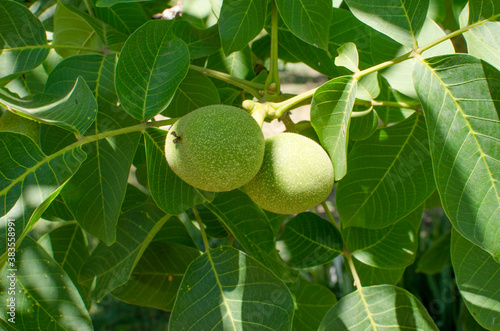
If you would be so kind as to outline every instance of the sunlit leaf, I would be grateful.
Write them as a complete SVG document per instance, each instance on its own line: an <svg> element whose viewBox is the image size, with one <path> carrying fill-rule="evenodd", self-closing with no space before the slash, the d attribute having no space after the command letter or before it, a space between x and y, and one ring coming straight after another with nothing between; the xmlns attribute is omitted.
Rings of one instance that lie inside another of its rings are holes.
<svg viewBox="0 0 500 331"><path fill-rule="evenodd" d="M390 37L400 43L412 47L417 45L417 37L424 23L429 4L429 0L346 0L346 2L353 13L359 20Z"/></svg>
<svg viewBox="0 0 500 331"><path fill-rule="evenodd" d="M500 302L500 264L493 259L491 255L462 236L456 231L452 229L451 246L451 255L453 268L456 276L457 285L468 309L474 318L480 325L489 330L496 330L500 328L499 310Z"/></svg>
<svg viewBox="0 0 500 331"><path fill-rule="evenodd" d="M241 330L249 327L254 328L274 330L291 330L294 306L292 297L286 285L273 273L251 257L231 247L223 246L218 248L209 250L190 265L181 284L172 314L170 318L170 329L177 330L188 328L198 328L202 330L208 330L220 328L226 330Z"/></svg>
<svg viewBox="0 0 500 331"><path fill-rule="evenodd" d="M67 329L80 330L93 330L90 316L80 295L72 280L58 263L39 245L32 239L28 237L23 242L16 254L16 260L14 268L17 268L13 282L15 287L15 299L14 303L15 309L15 323L10 324L17 330L63 330ZM0 299L5 305L9 303L9 299L12 295L9 288L11 278L7 277L12 274L6 265L0 272L1 279L0 286ZM7 320L12 316L6 315L8 309L1 309L0 318Z"/></svg>
<svg viewBox="0 0 500 331"><path fill-rule="evenodd" d="M406 268L390 269L378 268L364 263L354 258L353 259L354 264L361 283L364 286L380 285L385 284L392 285L396 285L401 279Z"/></svg>
<svg viewBox="0 0 500 331"><path fill-rule="evenodd" d="M412 294L401 288L389 285L380 285L376 286L364 287L342 298L326 315L319 329L320 330L352 330L356 329L365 330L374 330L389 329L396 326L401 329L416 330L438 330L432 319L421 303Z"/></svg>
<svg viewBox="0 0 500 331"><path fill-rule="evenodd" d="M496 260L500 261L500 188L500 152L498 134L500 130L500 105L498 101L500 94L500 72L490 65L470 55L457 54L420 60L415 66L413 74L414 83L425 114L434 174L443 207L457 231L490 253Z"/></svg>
<svg viewBox="0 0 500 331"><path fill-rule="evenodd" d="M339 183L337 191L337 207L344 227L354 226L364 228L384 228L397 222L421 205L435 191L435 186L429 151L427 133L424 119L422 114L416 113L404 121L390 127L377 130L370 138L356 143L349 155L347 166L349 170L345 178Z"/></svg>
<svg viewBox="0 0 500 331"><path fill-rule="evenodd" d="M49 52L48 48L42 47L47 44L47 40L45 30L41 22L23 4L13 1L0 1L0 82L2 82L4 77L14 74L28 71L42 64Z"/></svg>
<svg viewBox="0 0 500 331"><path fill-rule="evenodd" d="M334 79L326 83L316 90L311 105L311 123L318 135L322 145L328 153L332 161L334 169L335 180L339 180L343 178L347 171L347 149L350 117L353 107L357 88L356 80L349 76L342 76Z"/></svg>
<svg viewBox="0 0 500 331"><path fill-rule="evenodd" d="M64 270L78 290L88 309L91 304L90 293L90 288L78 282L79 273L81 268L89 256L89 250L87 246L87 240L82 228L77 224L74 223L61 226L45 234L38 240L38 244L46 250L47 252Z"/></svg>
<svg viewBox="0 0 500 331"><path fill-rule="evenodd" d="M61 93L57 90L51 91L58 94L39 94L23 99L19 98L5 90L0 88L0 104L19 112L19 114L28 118L48 124L56 125L60 127L75 133L82 134L90 127L95 118L97 110L97 103L88 86L81 77L73 81L73 86L69 91Z"/></svg>

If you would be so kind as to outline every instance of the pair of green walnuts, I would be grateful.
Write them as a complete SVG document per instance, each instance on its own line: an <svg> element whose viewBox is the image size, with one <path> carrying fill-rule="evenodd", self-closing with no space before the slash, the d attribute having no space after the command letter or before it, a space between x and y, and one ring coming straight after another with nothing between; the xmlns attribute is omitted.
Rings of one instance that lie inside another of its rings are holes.
<svg viewBox="0 0 500 331"><path fill-rule="evenodd" d="M312 208L327 198L332 189L334 181L334 172L332 164L327 154L319 144L304 136L292 133L281 133L265 139L258 123L251 115L239 108L223 105L212 105L192 111L178 120L170 129L165 142L165 155L170 168L183 180L195 188L213 192L229 191L244 186L249 197L261 208L278 214L295 214Z"/></svg>

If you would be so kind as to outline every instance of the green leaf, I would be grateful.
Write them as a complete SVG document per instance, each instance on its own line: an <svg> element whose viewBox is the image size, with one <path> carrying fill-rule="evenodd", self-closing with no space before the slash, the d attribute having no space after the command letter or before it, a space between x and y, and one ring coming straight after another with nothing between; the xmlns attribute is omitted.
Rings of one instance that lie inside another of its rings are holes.
<svg viewBox="0 0 500 331"><path fill-rule="evenodd" d="M24 135L8 132L0 132L0 157L1 161L0 166L0 215L8 219L16 219L16 236L27 235L22 230L28 226L33 226L48 205L43 205L46 201L51 202L64 184L80 166L86 156L80 147L76 147L64 149L57 153L47 156L41 151L34 141ZM4 235L0 237L1 253L5 252L7 232L1 231ZM40 215L34 214L41 204Z"/></svg>
<svg viewBox="0 0 500 331"><path fill-rule="evenodd" d="M143 121L150 119L165 109L172 99L177 88L186 75L189 67L189 52L185 43L174 35L172 31L173 21L155 20L145 24L134 32L129 38L125 44L119 58L116 69L116 90L121 103L127 112L136 119Z"/></svg>
<svg viewBox="0 0 500 331"><path fill-rule="evenodd" d="M207 68L216 70L224 72L241 79L249 79L253 78L254 74L253 67L253 60L251 51L250 47L246 47L240 51L234 52L227 56L225 56L221 49L219 52L209 56L207 63ZM217 81L214 83L219 87L221 83Z"/></svg>
<svg viewBox="0 0 500 331"><path fill-rule="evenodd" d="M349 227L343 230L343 238L345 239L347 250L351 252L355 258L364 263L371 266L384 269L401 269L413 263L418 247L418 234L423 211L423 205L407 215L403 217L395 223L384 228L378 229L369 229L358 227Z"/></svg>
<svg viewBox="0 0 500 331"><path fill-rule="evenodd" d="M354 258L353 257L353 261L361 283L365 286L380 285L384 284L395 285L400 281L406 268L392 269L386 269L374 267L366 264Z"/></svg>
<svg viewBox="0 0 500 331"><path fill-rule="evenodd" d="M452 263L456 277L457 285L469 311L477 322L483 327L489 330L498 330L500 327L500 322L498 308L500 305L500 264L493 259L491 255L462 236L454 229L451 238L451 255Z"/></svg>
<svg viewBox="0 0 500 331"><path fill-rule="evenodd" d="M220 239L228 237L229 234L224 224L220 222L218 217L208 209L203 206L199 206L197 209L200 217L205 227L205 230L208 236L216 238L220 238ZM196 220L195 214L191 214L191 219Z"/></svg>
<svg viewBox="0 0 500 331"><path fill-rule="evenodd" d="M242 330L248 328L275 330L291 330L294 306L292 297L286 285L270 271L257 261L232 247L223 246L208 251L192 263L187 270L178 293L176 302L170 318L169 329L178 330L188 327L203 330L223 329L228 330Z"/></svg>
<svg viewBox="0 0 500 331"><path fill-rule="evenodd" d="M54 17L54 26L53 45L58 46L64 46L55 48L60 56L65 57L80 54L94 53L97 51L104 51L108 49L116 51L120 50L127 37L126 35L107 25L102 21L88 15L66 2L58 1ZM74 47L73 49L67 47Z"/></svg>
<svg viewBox="0 0 500 331"><path fill-rule="evenodd" d="M0 287L0 300L6 305L10 302L9 298L13 295L10 288L12 278L8 278L12 273L16 275L13 281L15 288L15 324L9 324L17 330L93 330L91 319L80 294L71 279L57 262L39 245L32 239L27 237L17 251L15 265L16 271L11 272L8 266L4 266L0 273L1 280ZM6 321L12 316L6 314L8 309L1 309L0 317Z"/></svg>
<svg viewBox="0 0 500 331"><path fill-rule="evenodd" d="M178 217L171 217L163 226L157 233L153 239L153 242L159 242L175 244L181 245L193 248L197 248L197 247L188 231L185 226L182 222Z"/></svg>
<svg viewBox="0 0 500 331"><path fill-rule="evenodd" d="M184 41L188 47L189 51L189 55L191 59L198 59L216 53L221 48L218 26L216 25L204 30L198 30L186 21L179 20L174 22L173 31L176 36Z"/></svg>
<svg viewBox="0 0 500 331"><path fill-rule="evenodd" d="M500 48L500 22L487 22L466 31L463 35L467 43L468 54L475 56L488 62L499 70L500 70L500 55L498 51ZM467 4L460 16L460 27L464 28L467 24L469 12Z"/></svg>
<svg viewBox="0 0 500 331"><path fill-rule="evenodd" d="M0 82L5 77L17 73L26 72L39 66L45 59L48 55L49 49L44 47L47 43L46 32L41 22L31 13L29 9L22 4L12 1L2 1L0 4Z"/></svg>
<svg viewBox="0 0 500 331"><path fill-rule="evenodd" d="M100 243L92 253L90 257L81 269L80 278L80 282L84 284L92 284L95 277L95 286L92 293L92 298L99 302L104 296L117 287L126 283L130 275L153 238L170 216L167 215L152 203L144 203L146 204L123 213L118 220L116 241L110 246Z"/></svg>
<svg viewBox="0 0 500 331"><path fill-rule="evenodd" d="M380 72L382 76L386 78L393 88L411 98L417 99L417 95L412 80L412 72L416 59L411 59L391 66ZM440 26L435 22L428 18L427 18L417 39L418 45L426 45L446 35ZM451 41L448 39L422 53L423 58L441 55L455 53L454 47ZM412 48L407 46L402 46L396 54L397 57L412 51Z"/></svg>
<svg viewBox="0 0 500 331"><path fill-rule="evenodd" d="M168 311L172 311L181 282L190 263L200 256L199 250L189 247L174 244L159 242L152 242L147 248L132 273L129 280L123 285L115 289L111 294L121 300L128 303L143 306L152 307Z"/></svg>
<svg viewBox="0 0 500 331"><path fill-rule="evenodd" d="M375 330L390 329L396 326L400 329L417 330L438 330L432 319L424 307L412 294L401 288L390 285L378 285L376 286L364 287L342 298L326 315L319 329L320 330Z"/></svg>
<svg viewBox="0 0 500 331"><path fill-rule="evenodd" d="M352 226L371 229L384 228L397 222L421 205L435 191L435 186L429 151L427 133L424 119L422 114L416 113L404 121L390 127L380 129L368 139L356 143L349 154L348 165L349 171L343 180L339 183L337 191L337 207L344 227Z"/></svg>
<svg viewBox="0 0 500 331"><path fill-rule="evenodd" d="M368 114L361 117L352 117L349 130L349 139L355 141L364 140L369 138L376 130L378 126L379 122L378 117L376 112L373 108ZM366 109L359 109L362 108L358 106L354 106L353 113L357 110L359 111L363 111Z"/></svg>
<svg viewBox="0 0 500 331"><path fill-rule="evenodd" d="M104 7L98 6L94 9L97 17L116 29L121 32L129 35L150 19L146 14L141 6L137 3L126 3L121 1L111 7Z"/></svg>
<svg viewBox="0 0 500 331"><path fill-rule="evenodd" d="M39 94L23 99L16 96L3 89L0 88L0 104L17 111L19 115L48 124L56 125L60 127L75 133L82 134L90 127L96 115L97 109L97 103L88 86L82 78L74 80L72 89L65 93L51 94ZM56 93L60 91L55 90L51 92Z"/></svg>
<svg viewBox="0 0 500 331"><path fill-rule="evenodd" d="M500 152L498 136L500 129L500 106L497 101L500 94L500 72L488 64L472 56L458 55L441 56L419 61L415 66L413 74L414 83L425 114L435 179L443 207L455 228L461 234L490 253L496 260L500 262L500 232L497 231L500 226Z"/></svg>
<svg viewBox="0 0 500 331"><path fill-rule="evenodd" d="M305 268L324 264L330 262L343 251L343 244L341 235L337 228L328 221L313 213L306 212L297 215L285 224L285 228L280 238L280 252L285 261L291 266L295 268Z"/></svg>
<svg viewBox="0 0 500 331"><path fill-rule="evenodd" d="M374 108L378 116L382 122L386 125L393 123L397 123L402 121L415 112L410 109L397 108L393 107L383 106L375 106ZM380 90L379 99L389 101L412 102L414 100L407 97L391 87L385 78L379 76L379 82Z"/></svg>
<svg viewBox="0 0 500 331"><path fill-rule="evenodd" d="M491 0L472 0L468 2L469 10L469 24L477 22L481 20L485 20L495 18L498 20L500 12L500 5L497 1Z"/></svg>
<svg viewBox="0 0 500 331"><path fill-rule="evenodd" d="M434 274L441 273L443 269L451 264L450 249L450 244L451 232L448 232L439 238L427 249L423 253L418 262L416 272L422 272L428 274Z"/></svg>
<svg viewBox="0 0 500 331"><path fill-rule="evenodd" d="M379 31L387 35L401 44L411 47L417 46L417 37L424 23L429 5L429 0L345 0L354 15L361 21Z"/></svg>
<svg viewBox="0 0 500 331"><path fill-rule="evenodd" d="M339 55L335 59L335 66L342 66L348 69L352 72L356 72L359 71L359 59L358 52L356 46L353 42L349 42L342 45L337 51Z"/></svg>
<svg viewBox="0 0 500 331"><path fill-rule="evenodd" d="M112 6L116 4L123 3L130 3L143 2L152 1L150 0L97 0L96 5L98 7L108 7Z"/></svg>
<svg viewBox="0 0 500 331"><path fill-rule="evenodd" d="M294 298L295 306L293 325L292 330L309 331L316 331L327 312L337 301L335 296L328 288L320 284L308 282L304 277L299 277L297 281L290 285L289 288Z"/></svg>
<svg viewBox="0 0 500 331"><path fill-rule="evenodd" d="M235 51L241 50L262 31L266 18L267 0L227 0L223 2L219 19L219 31L223 49L225 54L228 55Z"/></svg>
<svg viewBox="0 0 500 331"><path fill-rule="evenodd" d="M328 50L329 30L332 17L332 2L328 0L307 1L297 0L277 0L276 5L283 20L292 33L304 41L316 47Z"/></svg>
<svg viewBox="0 0 500 331"><path fill-rule="evenodd" d="M350 115L353 108L356 92L356 80L349 76L342 76L334 79L326 83L317 89L314 95L311 105L311 123L318 135L322 144L330 156L334 169L335 180L337 181L343 178L347 171L347 161L346 163Z"/></svg>
<svg viewBox="0 0 500 331"><path fill-rule="evenodd" d="M200 204L212 198L214 194L196 189L183 181L170 169L165 157L165 149L164 149L167 131L153 128L148 128L144 134L146 149L146 156L147 160L149 189L153 198L160 208L166 212L173 215L180 214L195 205Z"/></svg>
<svg viewBox="0 0 500 331"><path fill-rule="evenodd" d="M186 76L179 86L176 93L168 107L162 112L162 115L172 118L181 117L194 110L206 106L216 104L220 104L220 100L218 91L213 82L203 74L194 70L189 70Z"/></svg>
<svg viewBox="0 0 500 331"><path fill-rule="evenodd" d="M216 195L215 199L210 203L205 206L218 217L218 218L234 236L241 246L249 254L283 279L289 277L290 272L283 264L276 250L276 242L274 233L268 220L262 209L255 205L247 195L237 189L229 192L222 192Z"/></svg>
<svg viewBox="0 0 500 331"><path fill-rule="evenodd" d="M45 249L45 250L63 269L76 287L86 306L89 310L92 302L90 296L90 288L78 282L79 273L81 268L89 256L89 250L87 246L87 240L83 231L78 224L66 224L46 233L38 240L38 244Z"/></svg>
<svg viewBox="0 0 500 331"><path fill-rule="evenodd" d="M364 76L358 81L356 95L356 99L371 101L375 99L379 96L380 92L380 88L378 76L378 72L375 72Z"/></svg>
<svg viewBox="0 0 500 331"><path fill-rule="evenodd" d="M116 234L115 228L126 191L128 178L133 157L138 144L140 133L134 132L100 140L84 145L83 149L88 154L87 158L78 171L62 191L62 195L68 207L80 225L88 232L110 245L115 239ZM114 72L116 61L116 54L104 56L98 55L81 55L73 56L60 62L52 72L47 82L47 91L64 91L68 89L75 77L81 75L89 85L97 100L99 109L96 120L85 135L92 135L133 125L139 123L127 114L123 109L116 106L118 99L114 90Z"/></svg>

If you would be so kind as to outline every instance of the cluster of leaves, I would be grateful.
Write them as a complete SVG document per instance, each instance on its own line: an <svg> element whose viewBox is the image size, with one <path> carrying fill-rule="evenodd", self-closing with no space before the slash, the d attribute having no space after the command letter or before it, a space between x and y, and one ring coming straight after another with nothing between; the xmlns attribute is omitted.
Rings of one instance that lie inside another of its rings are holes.
<svg viewBox="0 0 500 331"><path fill-rule="evenodd" d="M10 322L6 309L0 309L0 325L7 330L92 330L89 307L109 294L127 303L171 311L171 330L264 328L274 330L314 330L375 329L398 325L405 329L438 330L422 303L398 283L406 269L415 263L422 213L432 200L441 205L454 227L419 259L419 271L435 273L451 262L459 291L470 314L468 322L491 330L500 329L500 57L500 3L496 0L444 1L390 0L303 1L299 0L185 0L183 16L170 21L148 19L164 9L164 1L68 0L32 2L0 0L0 103L15 120L0 132L0 255L0 300L9 302L8 275L16 267L16 324ZM241 189L215 194L195 189L179 179L169 168L164 156L165 130L157 129L195 109L212 104L238 105L253 97L267 106L269 119L281 116L300 103L311 102L311 121L287 128L314 135L333 159L336 181L336 206L341 226L310 211L292 216L271 214L258 208ZM303 63L331 79L319 88L285 100L279 89L278 60ZM326 286L310 281L309 268L330 263L342 255L357 288L339 299ZM456 54L450 38L464 34L469 54ZM41 219L52 223L38 239L32 229ZM16 239L15 260L8 249L11 236ZM254 65L269 64L270 71L255 72ZM455 31L446 34L435 21L445 23ZM155 122L158 113L170 119ZM453 19L461 9L459 24Z"/></svg>

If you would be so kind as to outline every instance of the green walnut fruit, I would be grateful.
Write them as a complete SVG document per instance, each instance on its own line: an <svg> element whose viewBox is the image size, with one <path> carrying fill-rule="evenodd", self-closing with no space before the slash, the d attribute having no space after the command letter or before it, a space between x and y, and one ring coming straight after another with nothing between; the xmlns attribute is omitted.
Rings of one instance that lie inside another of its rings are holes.
<svg viewBox="0 0 500 331"><path fill-rule="evenodd" d="M245 187L248 195L257 205L266 210L281 214L293 214L302 212L316 206L327 198L333 188L334 180L334 172L332 164L328 155L320 145L311 139L301 135L292 133L282 133L266 139L265 144L265 153L263 163L259 172Z"/></svg>
<svg viewBox="0 0 500 331"><path fill-rule="evenodd" d="M203 190L215 192L229 191L244 185L254 177L259 170L262 163L265 146L263 134L259 125L250 115L241 109L235 107L223 105L212 105L192 111L178 120L170 129L166 139L165 150L166 159L170 167L182 180L195 187Z"/></svg>

